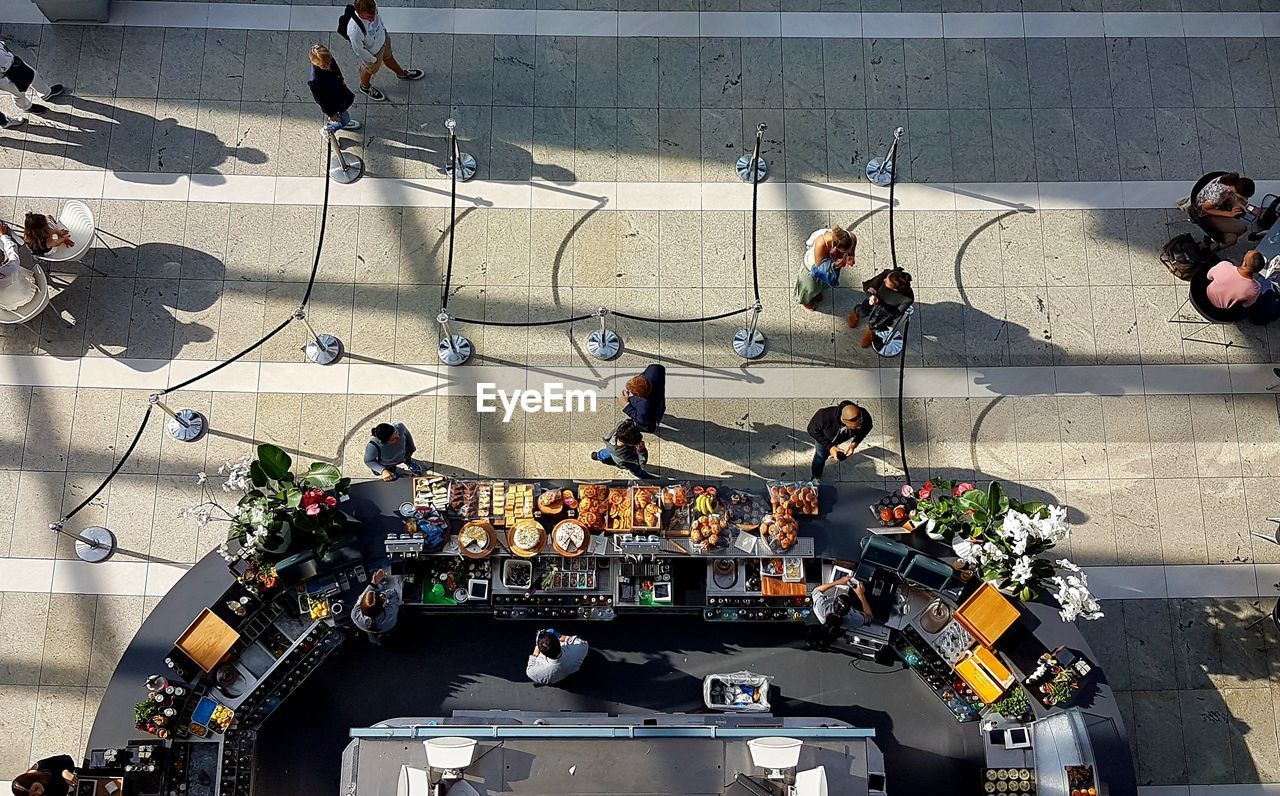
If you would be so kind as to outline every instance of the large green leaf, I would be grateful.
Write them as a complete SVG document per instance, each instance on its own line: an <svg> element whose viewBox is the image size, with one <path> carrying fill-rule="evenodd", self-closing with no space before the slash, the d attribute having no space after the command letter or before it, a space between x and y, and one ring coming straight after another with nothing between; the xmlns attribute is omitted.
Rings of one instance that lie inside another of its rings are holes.
<svg viewBox="0 0 1280 796"><path fill-rule="evenodd" d="M255 487L263 488L267 486L270 480L264 471L259 461L255 460L250 463L249 472L251 481Z"/></svg>
<svg viewBox="0 0 1280 796"><path fill-rule="evenodd" d="M268 444L258 445L258 461L264 474L269 478L277 480L285 479L290 469L292 462L291 457L279 447Z"/></svg>
<svg viewBox="0 0 1280 796"><path fill-rule="evenodd" d="M989 487L988 498L988 511L995 517L1001 517L1009 510L1009 498L998 482L993 481Z"/></svg>
<svg viewBox="0 0 1280 796"><path fill-rule="evenodd" d="M338 468L330 464L321 462L313 462L302 480L310 486L324 490L334 488L342 478L341 473Z"/></svg>

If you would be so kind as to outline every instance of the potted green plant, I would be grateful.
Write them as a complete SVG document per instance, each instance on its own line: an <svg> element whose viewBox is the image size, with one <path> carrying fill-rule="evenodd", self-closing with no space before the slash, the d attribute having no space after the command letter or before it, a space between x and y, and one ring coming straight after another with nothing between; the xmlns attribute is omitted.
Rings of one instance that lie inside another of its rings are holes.
<svg viewBox="0 0 1280 796"><path fill-rule="evenodd" d="M331 546L351 535L352 524L336 506L349 489L350 479L342 477L336 466L321 462L312 463L306 472L298 476L292 471L293 461L285 451L274 445L258 445L256 457L245 456L234 462L226 462L218 471L227 477L222 489L227 492L243 492L233 510L228 510L215 500L209 499L183 513L202 526L212 520L228 521L230 525L227 542L219 547L219 553L231 564L244 560L256 565L269 565L296 551L311 548L322 557ZM200 484L205 484L205 474L200 474Z"/></svg>
<svg viewBox="0 0 1280 796"><path fill-rule="evenodd" d="M991 706L1002 716L1008 719L1023 722L1032 719L1032 713L1030 700L1025 690L1015 684L1003 697Z"/></svg>

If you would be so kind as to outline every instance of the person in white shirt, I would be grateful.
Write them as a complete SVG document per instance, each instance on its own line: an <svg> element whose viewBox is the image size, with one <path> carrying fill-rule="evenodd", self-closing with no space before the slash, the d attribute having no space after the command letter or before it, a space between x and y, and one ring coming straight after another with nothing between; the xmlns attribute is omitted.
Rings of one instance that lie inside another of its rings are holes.
<svg viewBox="0 0 1280 796"><path fill-rule="evenodd" d="M386 101L386 96L378 89L371 86L371 79L384 64L402 80L419 80L425 75L418 69L404 69L396 59L392 51L391 38L383 22L378 14L375 0L356 0L353 13L346 24L346 35L360 63L359 78L360 90L374 101Z"/></svg>
<svg viewBox="0 0 1280 796"><path fill-rule="evenodd" d="M63 93L65 87L61 84L50 84L38 73L18 56L12 53L3 42L0 42L0 88L14 96L15 102L20 109L42 114L47 110L44 106L33 103L27 94L33 90L41 99L46 101ZM27 120L23 115L12 117L3 117L3 127L12 127L22 124Z"/></svg>
<svg viewBox="0 0 1280 796"><path fill-rule="evenodd" d="M537 642L527 661L526 674L535 684L546 685L557 683L580 669L589 651L589 644L578 636L561 636L553 629L547 629L537 633Z"/></svg>
<svg viewBox="0 0 1280 796"><path fill-rule="evenodd" d="M21 264L17 245L8 226L0 221L0 252L4 258L0 265L0 307L11 312L16 312L30 302L39 290L34 272Z"/></svg>

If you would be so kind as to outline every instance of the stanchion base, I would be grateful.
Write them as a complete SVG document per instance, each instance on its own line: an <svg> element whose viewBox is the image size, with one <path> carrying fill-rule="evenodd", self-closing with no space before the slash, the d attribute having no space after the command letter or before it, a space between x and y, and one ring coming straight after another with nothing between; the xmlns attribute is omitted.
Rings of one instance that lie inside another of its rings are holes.
<svg viewBox="0 0 1280 796"><path fill-rule="evenodd" d="M359 156L343 152L343 157L346 161L348 167L343 169L341 161L336 156L332 158L329 173L331 179L335 182L342 184L350 184L357 180L363 175L364 163Z"/></svg>
<svg viewBox="0 0 1280 796"><path fill-rule="evenodd" d="M460 157L461 164L456 177L459 182L466 182L473 178L477 169L477 163L473 156L467 153L462 153ZM444 172L449 175L453 172L454 166L452 158L450 158L445 167Z"/></svg>
<svg viewBox="0 0 1280 796"><path fill-rule="evenodd" d="M80 532L81 539L77 539L74 544L76 555L82 560L89 563L99 563L110 557L115 551L117 542L115 536L109 529L99 526L91 526Z"/></svg>
<svg viewBox="0 0 1280 796"><path fill-rule="evenodd" d="M884 158L878 157L870 160L867 165L866 170L867 179L872 183L881 187L886 187L890 185L893 180L894 170L894 163L891 161L886 162Z"/></svg>
<svg viewBox="0 0 1280 796"><path fill-rule="evenodd" d="M752 182L751 163L751 155L743 155L737 161L735 167L738 175L743 182ZM768 166L767 162L762 156L758 161L756 177L757 182L763 181L767 178Z"/></svg>
<svg viewBox="0 0 1280 796"><path fill-rule="evenodd" d="M473 347L470 340L460 335L455 335L452 339L452 347L447 339L441 340L438 349L438 354L442 363L451 366L457 366L467 363L473 354Z"/></svg>
<svg viewBox="0 0 1280 796"><path fill-rule="evenodd" d="M744 327L736 333L733 339L733 348L738 355L749 360L757 359L765 353L766 347L766 339L763 333L758 330L753 331Z"/></svg>
<svg viewBox="0 0 1280 796"><path fill-rule="evenodd" d="M192 442L202 436L207 426L206 418L195 410L187 409L182 409L175 412L183 422L170 418L166 425L166 430L169 435L176 440L184 442Z"/></svg>
<svg viewBox="0 0 1280 796"><path fill-rule="evenodd" d="M329 365L340 359L344 351L344 346L338 338L328 334L320 334L307 343L303 350L307 359L313 363L321 365Z"/></svg>
<svg viewBox="0 0 1280 796"><path fill-rule="evenodd" d="M905 341L901 331L896 328L889 332L876 332L873 337L872 348L880 357L891 358L898 356L903 352Z"/></svg>
<svg viewBox="0 0 1280 796"><path fill-rule="evenodd" d="M605 361L611 360L618 356L621 350L622 342L619 336L611 330L605 330L602 334L601 330L595 330L588 336L586 345L588 353L594 358Z"/></svg>

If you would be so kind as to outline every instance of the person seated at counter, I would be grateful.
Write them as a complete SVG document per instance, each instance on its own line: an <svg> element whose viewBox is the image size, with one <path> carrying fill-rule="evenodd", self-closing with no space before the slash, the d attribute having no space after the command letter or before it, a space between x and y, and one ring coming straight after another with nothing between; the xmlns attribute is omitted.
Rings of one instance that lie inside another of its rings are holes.
<svg viewBox="0 0 1280 796"><path fill-rule="evenodd" d="M371 439L365 449L364 461L374 475L378 475L385 481L395 480L398 476L397 468L403 464L415 477L423 472L423 466L411 458L416 449L412 436L403 423L390 424L381 422L371 430Z"/></svg>
<svg viewBox="0 0 1280 796"><path fill-rule="evenodd" d="M811 592L812 614L817 623L810 636L810 646L823 649L846 632L855 631L872 621L872 610L866 597L864 584L848 575L829 583L820 585ZM860 604L861 609L855 609L855 595ZM854 584L850 590L850 581Z"/></svg>
<svg viewBox="0 0 1280 796"><path fill-rule="evenodd" d="M63 754L39 760L27 771L17 776L11 783L12 793L16 796L67 796L77 784L78 780L73 759L68 755Z"/></svg>
<svg viewBox="0 0 1280 796"><path fill-rule="evenodd" d="M398 620L398 614L402 599L402 585L399 578L388 575L386 571L379 569L372 574L370 583L352 608L351 617L353 624L368 635L370 641L376 645L382 645L386 635L393 629Z"/></svg>
<svg viewBox="0 0 1280 796"><path fill-rule="evenodd" d="M811 478L816 482L821 478L828 458L844 461L864 439L873 427L871 415L866 409L846 399L837 406L824 407L815 413L808 424L807 432L814 441L815 451L811 466Z"/></svg>
<svg viewBox="0 0 1280 796"><path fill-rule="evenodd" d="M535 646L527 661L526 674L530 680L539 685L549 685L559 682L580 669L589 651L589 644L578 636L567 635L563 636L553 629L549 628L538 632Z"/></svg>
<svg viewBox="0 0 1280 796"><path fill-rule="evenodd" d="M620 397L620 403L623 413L635 423L644 432L655 433L665 414L665 367L660 364L653 364L646 367L643 373L628 380Z"/></svg>
<svg viewBox="0 0 1280 796"><path fill-rule="evenodd" d="M647 462L647 450L639 427L632 420L623 420L608 437L601 438L606 447L590 454L591 459L607 465L625 469L637 478L644 479L653 479L657 477L644 469Z"/></svg>

